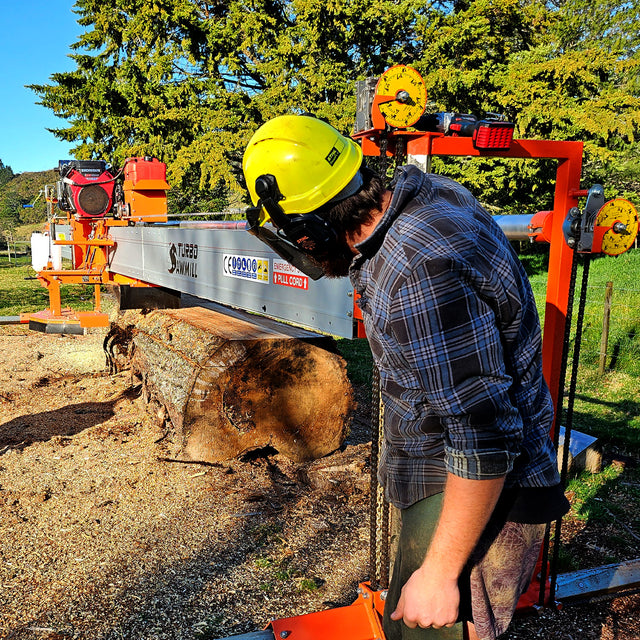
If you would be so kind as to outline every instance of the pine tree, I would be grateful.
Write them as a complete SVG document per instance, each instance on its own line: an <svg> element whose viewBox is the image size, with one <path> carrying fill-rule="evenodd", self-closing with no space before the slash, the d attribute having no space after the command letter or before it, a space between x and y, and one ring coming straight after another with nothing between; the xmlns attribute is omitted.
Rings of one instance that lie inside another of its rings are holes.
<svg viewBox="0 0 640 640"><path fill-rule="evenodd" d="M239 156L256 126L277 114L292 112L312 112L349 133L355 109L354 79L379 73L394 62L409 62L421 55L414 31L419 18L427 11L419 0L384 0L375 4L361 0L262 0L246 1L164 0L78 0L79 23L87 30L73 47L74 71L54 74L50 84L32 86L42 103L71 124L54 132L59 138L78 143L74 150L78 158L102 157L119 166L130 155L153 155L168 163L172 180L191 184L193 171L200 177L200 186L215 189L221 180L231 187L238 185L229 156Z"/></svg>
<svg viewBox="0 0 640 640"><path fill-rule="evenodd" d="M74 71L54 74L49 84L33 86L42 103L70 124L53 132L62 139L76 143L75 155L80 158L103 158L118 166L131 155L153 155L168 163L170 181L183 193L175 202L218 202L219 190L238 189L238 161L252 133L262 123L277 114L311 112L350 134L355 112L355 80L381 74L391 64L410 63L424 75L433 109L474 113L500 112L516 123L516 136L584 140L586 144L585 181L612 179L618 192L629 192L640 179L632 160L639 142L640 106L639 25L637 4L619 0L433 0L430 4L417 0L221 0L78 0L76 7L84 33L73 46ZM550 193L554 170L550 163L451 160L434 163L435 167L463 181L486 203L505 208L549 206L538 194ZM190 196L196 185L208 193Z"/></svg>
<svg viewBox="0 0 640 640"><path fill-rule="evenodd" d="M14 176L13 169L9 166L4 164L0 158L0 187L1 187L10 181Z"/></svg>

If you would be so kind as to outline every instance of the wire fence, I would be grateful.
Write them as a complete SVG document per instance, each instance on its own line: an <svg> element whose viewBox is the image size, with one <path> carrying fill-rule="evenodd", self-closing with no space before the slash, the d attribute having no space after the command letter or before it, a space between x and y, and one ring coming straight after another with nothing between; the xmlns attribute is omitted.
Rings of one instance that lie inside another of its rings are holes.
<svg viewBox="0 0 640 640"><path fill-rule="evenodd" d="M580 349L580 363L586 366L598 368L599 372L618 371L636 376L640 375L640 281L637 288L623 287L616 287L615 279L603 281L590 281L586 288L584 321ZM546 290L544 283L535 283L532 287L543 325ZM573 350L580 290L578 281L575 296L572 323L570 359Z"/></svg>

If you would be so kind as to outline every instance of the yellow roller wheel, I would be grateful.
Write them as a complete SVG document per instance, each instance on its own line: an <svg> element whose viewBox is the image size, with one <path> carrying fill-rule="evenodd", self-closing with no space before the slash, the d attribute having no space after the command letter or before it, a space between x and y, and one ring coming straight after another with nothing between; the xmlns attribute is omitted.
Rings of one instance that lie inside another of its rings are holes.
<svg viewBox="0 0 640 640"><path fill-rule="evenodd" d="M596 218L596 226L606 229L602 237L601 251L605 254L615 256L624 253L634 244L638 231L638 212L632 203L624 199L615 199L606 203L599 211Z"/></svg>
<svg viewBox="0 0 640 640"><path fill-rule="evenodd" d="M425 111L427 97L426 86L422 77L414 68L404 65L396 65L385 71L379 79L376 88L375 95L379 97L378 107L386 123L392 127L401 128L406 128L416 123Z"/></svg>

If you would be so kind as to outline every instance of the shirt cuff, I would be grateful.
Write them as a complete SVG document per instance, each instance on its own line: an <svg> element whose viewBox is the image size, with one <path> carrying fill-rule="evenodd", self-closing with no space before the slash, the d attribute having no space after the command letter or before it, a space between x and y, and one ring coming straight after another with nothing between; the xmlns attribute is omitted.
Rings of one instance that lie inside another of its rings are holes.
<svg viewBox="0 0 640 640"><path fill-rule="evenodd" d="M478 480L493 479L505 476L512 470L517 454L501 450L471 451L460 451L445 446L445 467L448 473L467 479Z"/></svg>

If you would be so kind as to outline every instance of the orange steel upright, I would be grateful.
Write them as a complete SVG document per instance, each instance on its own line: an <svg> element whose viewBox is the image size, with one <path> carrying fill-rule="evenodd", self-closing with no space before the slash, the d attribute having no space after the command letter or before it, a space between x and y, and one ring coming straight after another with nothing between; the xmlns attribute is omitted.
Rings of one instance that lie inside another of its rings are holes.
<svg viewBox="0 0 640 640"><path fill-rule="evenodd" d="M553 208L551 212L538 213L538 219L544 215L544 234L550 234L550 249L543 338L543 371L557 409L559 384L561 377L562 355L566 317L569 301L569 288L573 251L566 243L563 232L563 225L570 208L578 206L578 197L586 196L588 192L579 190L582 165L583 142L573 141L514 140L508 150L484 151L474 148L471 138L446 136L439 133L407 131L401 130L385 133L373 129L353 136L361 141L364 155L379 156L382 138L387 135L387 155L394 156L398 139L404 138L407 154L413 156L451 156L538 159L558 159Z"/></svg>

